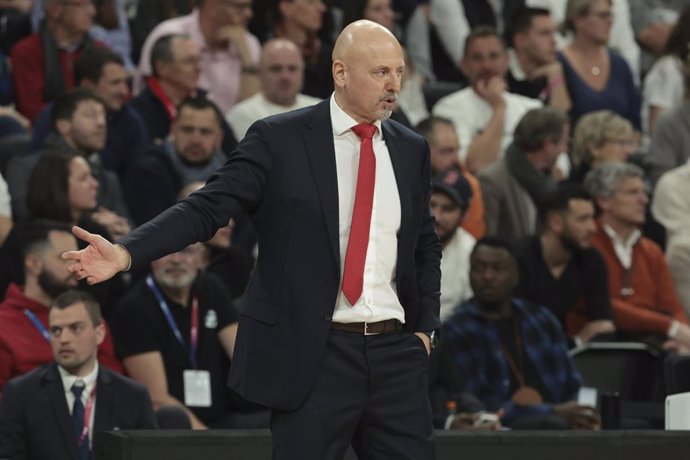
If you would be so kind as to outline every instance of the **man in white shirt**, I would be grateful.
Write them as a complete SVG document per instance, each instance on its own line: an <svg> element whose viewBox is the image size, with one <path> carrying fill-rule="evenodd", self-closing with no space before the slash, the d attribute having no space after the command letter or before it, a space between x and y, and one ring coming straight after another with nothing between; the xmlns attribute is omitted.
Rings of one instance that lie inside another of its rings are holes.
<svg viewBox="0 0 690 460"><path fill-rule="evenodd" d="M455 169L450 169L434 179L432 185L433 189L430 201L430 207L435 219L435 228L442 245L441 274L441 303L440 318L442 322L449 318L456 306L472 297L472 291L469 281L469 260L471 252L476 242L475 238L460 226L470 203L472 198L472 191L469 183L462 173Z"/></svg>
<svg viewBox="0 0 690 460"><path fill-rule="evenodd" d="M97 350L106 333L99 306L91 296L81 291L71 290L57 297L50 309L48 333L56 363L48 364L7 383L3 390L3 399L0 405L0 458L87 460L92 458L93 433L118 429L150 429L156 427L152 405L144 387L99 365L97 361Z"/></svg>
<svg viewBox="0 0 690 460"><path fill-rule="evenodd" d="M263 118L316 104L320 99L300 93L303 85L304 75L304 62L299 48L292 42L286 39L279 38L270 40L264 45L258 71L260 86L260 92L234 106L226 115L226 119L238 141L244 137L251 124L258 120Z"/></svg>
<svg viewBox="0 0 690 460"><path fill-rule="evenodd" d="M518 122L526 112L542 105L541 101L507 92L507 85L505 79L508 69L508 56L503 43L494 28L478 27L469 34L465 43L465 51L461 63L461 69L469 81L471 86L451 94L439 100L433 109L432 114L450 119L456 127L461 144L460 159L466 165L470 172L475 173L495 162L512 140L512 134Z"/></svg>

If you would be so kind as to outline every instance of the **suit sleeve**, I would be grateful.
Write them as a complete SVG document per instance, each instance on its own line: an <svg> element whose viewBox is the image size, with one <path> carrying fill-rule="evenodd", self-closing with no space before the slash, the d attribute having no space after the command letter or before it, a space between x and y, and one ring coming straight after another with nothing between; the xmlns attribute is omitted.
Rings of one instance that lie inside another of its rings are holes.
<svg viewBox="0 0 690 460"><path fill-rule="evenodd" d="M24 411L22 407L22 399L16 390L14 383L10 381L3 389L2 400L0 403L0 458L4 459L23 460L27 458L26 433L26 423Z"/></svg>
<svg viewBox="0 0 690 460"><path fill-rule="evenodd" d="M230 218L240 215L244 211L252 213L260 203L272 163L271 155L265 141L271 135L269 125L264 121L255 123L232 157L209 179L205 187L138 228L120 242L128 249L132 257L133 268L161 257L166 254L180 250L192 243L209 240L220 227L225 226Z"/></svg>
<svg viewBox="0 0 690 460"><path fill-rule="evenodd" d="M436 329L439 325L440 297L440 284L441 274L440 269L441 245L434 228L434 220L429 207L429 200L431 193L429 150L428 143L424 142L424 159L421 171L422 195L421 206L422 220L421 227L415 250L415 265L417 282L420 301L420 316L416 331L430 331Z"/></svg>

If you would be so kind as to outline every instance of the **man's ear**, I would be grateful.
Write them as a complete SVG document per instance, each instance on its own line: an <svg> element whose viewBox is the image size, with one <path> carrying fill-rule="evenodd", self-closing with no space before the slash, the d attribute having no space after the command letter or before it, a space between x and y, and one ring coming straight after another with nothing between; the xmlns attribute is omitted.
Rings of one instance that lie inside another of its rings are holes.
<svg viewBox="0 0 690 460"><path fill-rule="evenodd" d="M332 65L332 71L335 85L342 88L345 86L347 79L347 67L345 63L341 60L335 60Z"/></svg>
<svg viewBox="0 0 690 460"><path fill-rule="evenodd" d="M103 319L101 322L98 326L95 327L95 331L97 343L99 346L105 340L106 334L106 330Z"/></svg>
<svg viewBox="0 0 690 460"><path fill-rule="evenodd" d="M41 272L43 268L43 263L41 259L37 256L33 254L28 254L24 260L24 268L27 274L32 274L30 275L38 276Z"/></svg>

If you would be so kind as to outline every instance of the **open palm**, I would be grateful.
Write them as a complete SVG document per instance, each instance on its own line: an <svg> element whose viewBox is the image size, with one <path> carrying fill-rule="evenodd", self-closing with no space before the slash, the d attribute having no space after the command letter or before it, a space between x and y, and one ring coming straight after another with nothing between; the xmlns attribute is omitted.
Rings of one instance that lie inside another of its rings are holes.
<svg viewBox="0 0 690 460"><path fill-rule="evenodd" d="M79 279L85 279L89 285L95 284L108 280L127 266L128 255L125 249L121 246L114 245L99 235L90 233L76 225L72 230L74 236L90 244L86 248L78 251L70 251L66 252L62 255L63 259L74 261L68 268L71 272L76 274Z"/></svg>

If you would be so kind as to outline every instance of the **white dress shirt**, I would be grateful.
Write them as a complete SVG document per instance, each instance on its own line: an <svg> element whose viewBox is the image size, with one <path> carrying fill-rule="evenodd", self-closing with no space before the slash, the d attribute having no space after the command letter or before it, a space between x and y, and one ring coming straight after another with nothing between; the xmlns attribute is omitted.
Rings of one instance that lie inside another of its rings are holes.
<svg viewBox="0 0 690 460"><path fill-rule="evenodd" d="M603 229L611 239L615 253L624 268L629 270L632 265L632 254L634 246L642 235L640 230L636 229L633 231L627 241L625 241L621 238L618 235L609 225L604 224Z"/></svg>
<svg viewBox="0 0 690 460"><path fill-rule="evenodd" d="M381 121L376 121L377 131L372 139L376 163L374 196L367 253L364 268L362 295L353 307L339 288L332 320L336 322L348 323L353 322L374 322L391 319L398 319L401 323L405 322L404 311L396 294L395 278L397 258L397 234L400 226L401 214L397 184L389 153L381 131ZM337 171L339 234L341 273L344 273L345 260L351 225L357 181L360 146L360 138L350 129L358 123L338 106L333 95L330 101L330 112L332 123Z"/></svg>
<svg viewBox="0 0 690 460"><path fill-rule="evenodd" d="M97 361L93 370L87 375L83 377L79 377L71 374L60 366L58 368L61 377L69 412L72 414L75 397L71 390L74 383L78 380L82 380L85 384L85 388L81 396L82 403L85 408L91 395L96 389L96 384L99 367ZM94 393L94 398L89 419L89 429L88 434L90 449L93 441L93 428L96 409L96 399Z"/></svg>

